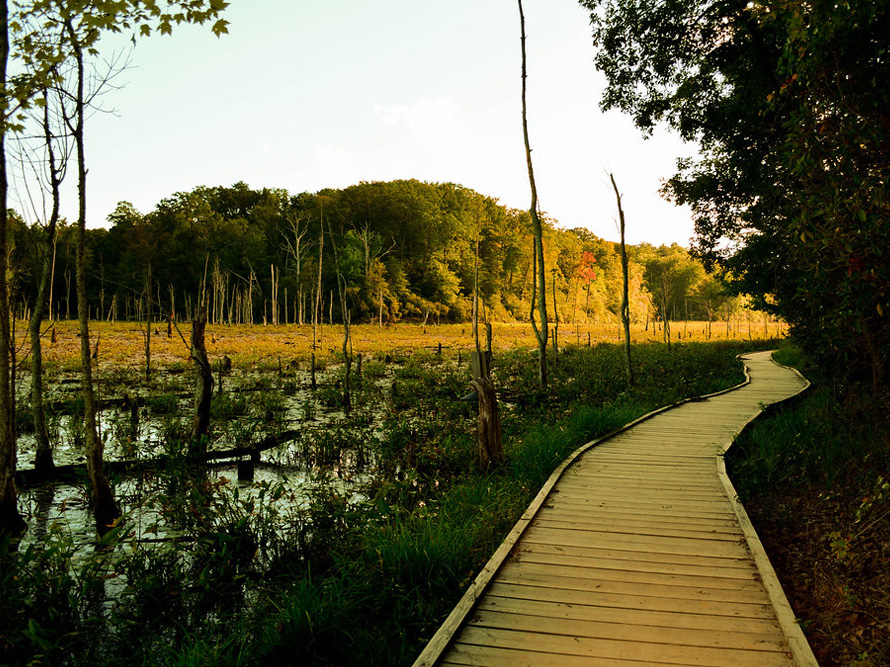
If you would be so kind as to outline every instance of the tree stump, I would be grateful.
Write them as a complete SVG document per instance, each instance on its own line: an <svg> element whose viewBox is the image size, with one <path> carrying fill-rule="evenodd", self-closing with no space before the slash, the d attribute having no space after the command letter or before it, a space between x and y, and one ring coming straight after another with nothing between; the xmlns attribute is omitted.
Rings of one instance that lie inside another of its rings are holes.
<svg viewBox="0 0 890 667"><path fill-rule="evenodd" d="M504 462L504 458L499 411L494 384L490 378L484 377L477 377L469 383L478 396L479 415L477 428L478 446L478 462L481 471L487 472Z"/></svg>
<svg viewBox="0 0 890 667"><path fill-rule="evenodd" d="M192 442L197 442L206 438L209 429L210 417L211 397L213 385L212 371L205 346L205 331L207 316L205 307L199 307L193 318L190 356L195 366L195 381L194 408L191 437ZM222 381L222 373L220 373L220 384Z"/></svg>

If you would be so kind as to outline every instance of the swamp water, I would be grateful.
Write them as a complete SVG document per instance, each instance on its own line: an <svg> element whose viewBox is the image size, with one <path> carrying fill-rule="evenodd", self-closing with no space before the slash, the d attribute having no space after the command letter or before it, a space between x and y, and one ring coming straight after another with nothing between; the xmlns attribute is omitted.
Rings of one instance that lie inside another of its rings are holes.
<svg viewBox="0 0 890 667"><path fill-rule="evenodd" d="M347 414L339 405L335 381L339 368L333 366L318 374L319 390L309 390L309 373L297 373L284 383L255 372L230 377L222 394L215 392L208 454L253 446L291 431L280 443L253 456L252 479L239 479L239 462L251 457L231 457L206 464L206 481L245 503L276 486L282 495L277 501L288 511L301 511L321 485L357 502L363 498L359 488L373 477L373 440L378 437L385 407L384 396L393 381L386 373L364 382L360 403ZM172 456L182 460L183 453L178 443L185 440L191 424L192 399L185 387L175 385L139 399L139 408L123 406L107 407L98 413L100 435L105 445L105 462L146 461ZM45 541L52 531L59 531L73 541L78 552L85 553L96 547L95 525L88 503L86 482L25 486L19 489L19 509L29 526L21 542L22 548ZM138 474L109 475L126 522L127 540L148 544L179 540L182 532L168 521L160 509L170 481L150 468ZM85 456L82 418L76 410L52 414L49 428L56 466L84 464ZM33 464L36 443L32 433L19 436L19 469L26 472ZM64 395L75 396L76 385L68 381L55 388L55 404L65 404Z"/></svg>

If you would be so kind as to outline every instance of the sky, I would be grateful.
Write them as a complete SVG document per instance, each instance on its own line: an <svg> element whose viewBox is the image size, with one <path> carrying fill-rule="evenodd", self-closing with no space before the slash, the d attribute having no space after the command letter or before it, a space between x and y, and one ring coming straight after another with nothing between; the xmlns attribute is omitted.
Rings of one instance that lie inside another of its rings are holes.
<svg viewBox="0 0 890 667"><path fill-rule="evenodd" d="M406 179L457 183L499 200L506 207L528 209L530 194L521 127L521 61L519 15L516 0L232 0L226 14L230 34L215 38L207 26L178 26L172 35L140 39L129 54L129 65L102 99L104 111L90 116L86 128L88 179L88 227L104 226L119 201L127 201L146 214L162 199L198 186L228 186L242 180L253 188L274 187L297 193L344 187L363 181ZM605 80L596 70L588 14L573 0L525 0L528 70L528 122L540 207L563 228L585 227L604 239L617 240L617 208L607 173L613 173L623 196L628 243L688 244L693 231L689 211L666 202L657 194L663 180L673 175L676 158L696 150L665 130L646 140L626 115L598 109ZM77 218L73 169L62 214ZM104 42L103 54L128 49L126 38Z"/></svg>

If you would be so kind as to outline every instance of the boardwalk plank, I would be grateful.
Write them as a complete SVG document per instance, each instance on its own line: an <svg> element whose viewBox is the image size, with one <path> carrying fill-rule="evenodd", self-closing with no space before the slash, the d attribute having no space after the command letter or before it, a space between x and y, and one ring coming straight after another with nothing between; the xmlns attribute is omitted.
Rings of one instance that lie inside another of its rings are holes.
<svg viewBox="0 0 890 667"><path fill-rule="evenodd" d="M561 617L555 618L542 615L539 609L528 608L526 613L495 611L481 608L474 616L473 623L479 627L593 639L629 641L634 642L643 637L650 643L680 646L765 651L783 653L788 649L775 632L759 633L748 633L732 631L714 632L708 629L687 629L667 628L656 625L629 625L623 622L605 622Z"/></svg>
<svg viewBox="0 0 890 667"><path fill-rule="evenodd" d="M701 600L692 605L688 599L651 596L646 593L648 586L638 587L638 594L624 593L608 593L565 588L559 588L530 582L526 584L498 580L491 587L491 594L510 598L634 610L647 610L683 614L694 608L696 613L733 618L774 619L774 610L767 604L736 604L729 602L706 600Z"/></svg>
<svg viewBox="0 0 890 667"><path fill-rule="evenodd" d="M571 549L549 545L532 545L528 544L516 553L515 557L523 561L572 565L597 569L617 570L624 573L645 572L659 573L665 575L687 574L702 576L749 580L758 578L757 571L749 559L729 560L698 557L695 562L689 562L689 557L675 557L673 562L667 557L655 554L646 558L628 559L626 553L602 549Z"/></svg>
<svg viewBox="0 0 890 667"><path fill-rule="evenodd" d="M743 572L748 576L757 572L753 562L747 557L733 558L699 555L658 553L649 551L629 551L618 548L614 545L596 545L589 547L583 547L523 542L520 553L559 554L568 558L576 558L593 563L597 558L622 564L629 570L641 568L652 571L672 572L674 567L683 566L704 569L719 568L720 571L731 572L737 571Z"/></svg>
<svg viewBox="0 0 890 667"><path fill-rule="evenodd" d="M684 580L665 576L649 577L649 581L630 581L598 577L591 573L579 577L575 569L563 566L543 567L539 564L512 561L499 575L499 580L505 584L528 585L585 592L600 592L608 594L654 597L680 601L703 600L761 606L769 604L769 599L759 582L752 582L751 586L734 588L712 588L707 580L692 581L688 578Z"/></svg>
<svg viewBox="0 0 890 667"><path fill-rule="evenodd" d="M518 554L505 568L521 566L521 574L525 575L546 572L556 573L571 578L590 579L597 582L605 581L666 586L681 586L689 588L740 591L763 592L760 582L756 577L738 578L728 578L698 571L677 572L670 574L663 572L651 572L619 568L595 567L588 563L575 562L571 563L560 562L559 557L543 558L527 558L522 554Z"/></svg>
<svg viewBox="0 0 890 667"><path fill-rule="evenodd" d="M745 537L739 528L732 530L702 529L696 530L689 527L665 526L639 522L634 523L616 522L609 523L584 517L569 517L559 514L557 518L551 519L547 516L540 516L534 524L539 527L567 530L595 531L601 533L612 533L616 535L637 535L655 537L676 537L690 539L696 539L719 540L740 543Z"/></svg>
<svg viewBox="0 0 890 667"><path fill-rule="evenodd" d="M745 650L699 647L694 652L687 646L647 642L644 637L636 641L602 640L593 638L569 637L541 633L491 629L469 625L461 635L460 644L473 644L505 648L534 650L542 653L544 648L553 654L619 660L650 661L655 664L668 665L699 665L709 667L774 667L793 664L786 652Z"/></svg>
<svg viewBox="0 0 890 667"><path fill-rule="evenodd" d="M570 521L574 523L587 523L604 526L625 527L634 526L642 528L649 527L657 527L688 528L698 531L706 531L710 530L741 535L741 530L737 523L726 518L667 516L653 516L647 513L632 513L620 512L603 508L592 508L587 511L575 510L567 506L559 511L549 512L549 506L541 511L537 521Z"/></svg>
<svg viewBox="0 0 890 667"><path fill-rule="evenodd" d="M544 618L584 620L591 622L625 625L630 628L639 627L657 627L665 629L695 630L717 634L736 633L777 636L779 627L774 618L743 618L719 616L688 612L680 614L644 609L635 609L591 606L575 604L554 603L489 595L477 606L477 611L489 610L510 613L524 614Z"/></svg>

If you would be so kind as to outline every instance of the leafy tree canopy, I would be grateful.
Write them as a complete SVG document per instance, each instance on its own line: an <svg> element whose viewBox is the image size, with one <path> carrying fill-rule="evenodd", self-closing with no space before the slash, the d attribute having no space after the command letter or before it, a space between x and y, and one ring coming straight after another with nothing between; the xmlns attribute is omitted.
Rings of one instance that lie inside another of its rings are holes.
<svg viewBox="0 0 890 667"><path fill-rule="evenodd" d="M664 187L669 198L692 207L696 226L696 252L730 279L735 291L750 294L785 317L803 346L825 365L885 386L890 330L886 316L890 306L890 267L887 260L888 217L887 182L890 172L890 20L887 0L816 1L811 3L692 0L580 0L591 13L597 64L609 81L601 106L628 112L644 132L661 122L701 145L701 158L679 161L678 172Z"/></svg>

